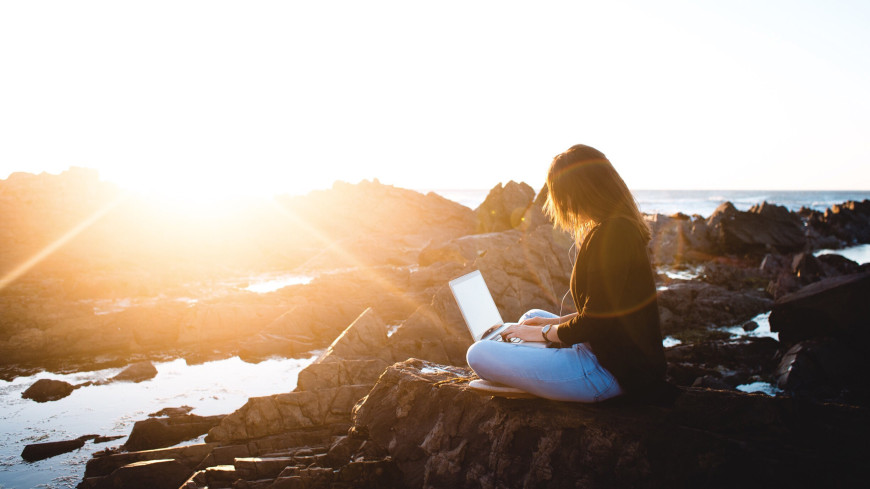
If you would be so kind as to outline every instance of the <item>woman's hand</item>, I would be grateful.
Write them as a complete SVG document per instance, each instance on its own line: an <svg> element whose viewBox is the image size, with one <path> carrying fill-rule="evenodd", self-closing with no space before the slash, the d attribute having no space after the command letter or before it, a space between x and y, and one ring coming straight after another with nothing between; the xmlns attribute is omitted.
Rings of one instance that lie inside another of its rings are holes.
<svg viewBox="0 0 870 489"><path fill-rule="evenodd" d="M514 324L505 329L501 334L504 341L509 341L514 338L518 338L524 341L533 342L543 342L542 330L542 326L530 325L527 322L522 324ZM529 318L532 319L545 319L543 318Z"/></svg>

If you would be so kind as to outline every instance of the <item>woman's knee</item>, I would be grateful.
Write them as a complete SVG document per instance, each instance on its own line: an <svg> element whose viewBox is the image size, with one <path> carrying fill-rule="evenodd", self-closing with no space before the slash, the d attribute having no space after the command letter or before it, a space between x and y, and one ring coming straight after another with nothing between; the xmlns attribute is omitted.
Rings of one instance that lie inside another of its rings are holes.
<svg viewBox="0 0 870 489"><path fill-rule="evenodd" d="M478 341L470 346L466 354L466 360L468 364L479 376L483 377L494 371L499 370L499 361L503 356L504 352L499 353L499 347L505 345L495 341Z"/></svg>
<svg viewBox="0 0 870 489"><path fill-rule="evenodd" d="M467 364L477 372L478 367L484 364L486 354L484 350L486 349L486 341L479 341L472 344L467 351L466 356Z"/></svg>

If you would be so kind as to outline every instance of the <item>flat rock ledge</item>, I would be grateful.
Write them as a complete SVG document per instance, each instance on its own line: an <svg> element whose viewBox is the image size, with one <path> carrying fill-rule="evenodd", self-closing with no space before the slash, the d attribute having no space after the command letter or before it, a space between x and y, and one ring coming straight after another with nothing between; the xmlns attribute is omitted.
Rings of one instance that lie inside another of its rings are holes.
<svg viewBox="0 0 870 489"><path fill-rule="evenodd" d="M407 487L575 487L592 488L643 487L857 487L864 484L864 464L870 452L865 440L870 433L868 410L851 406L803 402L789 398L702 389L684 389L671 408L614 402L592 405L533 399L507 399L484 396L469 389L466 383L475 377L469 369L442 366L411 359L388 368L368 396L354 409L355 430L368 433L371 441L385 448L402 474Z"/></svg>

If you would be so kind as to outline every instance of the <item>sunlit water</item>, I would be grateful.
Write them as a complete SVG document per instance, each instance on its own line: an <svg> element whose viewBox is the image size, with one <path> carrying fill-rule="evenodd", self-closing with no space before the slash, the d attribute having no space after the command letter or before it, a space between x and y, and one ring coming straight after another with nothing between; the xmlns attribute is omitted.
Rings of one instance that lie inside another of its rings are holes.
<svg viewBox="0 0 870 489"><path fill-rule="evenodd" d="M121 372L121 368L61 375L44 372L28 377L20 377L10 382L0 381L0 488L72 488L80 481L84 473L85 464L94 452L123 443L125 438L101 444L88 441L82 449L34 463L23 462L20 455L26 444L74 439L84 435L129 435L134 422L164 407L194 406L193 414L204 415L228 414L242 406L248 398L292 391L296 387L298 372L316 358L316 351L311 357L302 359L272 359L256 364L244 363L238 357L188 366L183 359L155 364L158 374L154 379L139 383L120 382L77 389L69 396L58 401L39 403L21 398L22 392L40 378L63 380L72 384L107 379Z"/></svg>
<svg viewBox="0 0 870 489"><path fill-rule="evenodd" d="M827 254L837 254L861 264L870 262L870 244L865 244L841 249L830 249L818 250L813 254L816 256Z"/></svg>
<svg viewBox="0 0 870 489"><path fill-rule="evenodd" d="M660 213L669 215L680 212L689 215L697 214L708 218L717 207L728 200L739 210L745 211L755 204L766 202L784 206L793 211L797 211L802 207L823 211L833 205L842 203L850 200L859 201L870 198L870 191L781 191L759 190L643 190L633 189L632 191L643 213ZM486 198L490 189L441 189L433 191L444 197L473 209L477 208ZM420 190L424 193L429 190Z"/></svg>
<svg viewBox="0 0 870 489"><path fill-rule="evenodd" d="M307 275L291 274L282 274L270 276L259 276L251 279L250 283L242 289L257 293L264 293L273 292L285 287L293 285L302 285L310 283L313 277Z"/></svg>

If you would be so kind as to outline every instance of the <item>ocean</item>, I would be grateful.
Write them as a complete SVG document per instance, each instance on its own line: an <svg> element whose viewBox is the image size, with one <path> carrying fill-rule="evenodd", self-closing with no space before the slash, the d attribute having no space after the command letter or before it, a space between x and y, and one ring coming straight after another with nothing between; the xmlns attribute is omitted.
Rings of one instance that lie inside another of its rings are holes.
<svg viewBox="0 0 870 489"><path fill-rule="evenodd" d="M771 190L635 190L633 192L642 212L649 213L673 214L679 212L690 215L696 214L707 217L723 202L730 201L739 210L748 210L751 206L765 201L784 206L791 210L796 211L803 207L823 211L832 205L851 200L861 201L870 198L870 190L864 191L793 191ZM437 189L432 191L444 197L474 209L484 201L490 189Z"/></svg>

